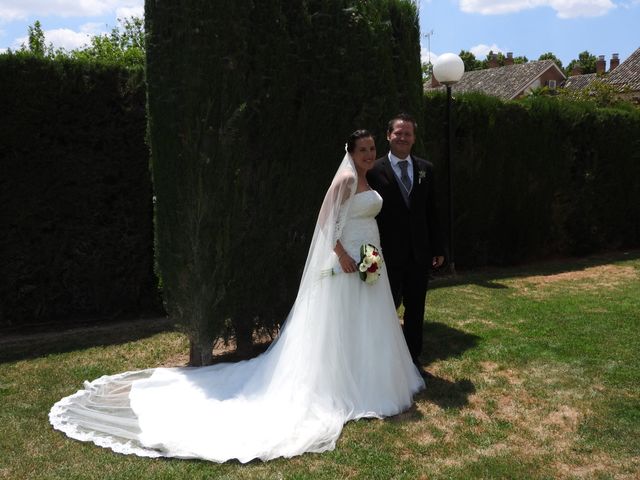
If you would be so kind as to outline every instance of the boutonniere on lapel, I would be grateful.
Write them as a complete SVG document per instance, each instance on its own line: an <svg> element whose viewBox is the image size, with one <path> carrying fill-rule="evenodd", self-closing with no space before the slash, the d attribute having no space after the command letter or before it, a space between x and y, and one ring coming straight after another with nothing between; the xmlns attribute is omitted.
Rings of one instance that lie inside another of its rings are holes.
<svg viewBox="0 0 640 480"><path fill-rule="evenodd" d="M422 182L426 177L426 171L424 170L420 170L418 173L418 184L420 185Z"/></svg>

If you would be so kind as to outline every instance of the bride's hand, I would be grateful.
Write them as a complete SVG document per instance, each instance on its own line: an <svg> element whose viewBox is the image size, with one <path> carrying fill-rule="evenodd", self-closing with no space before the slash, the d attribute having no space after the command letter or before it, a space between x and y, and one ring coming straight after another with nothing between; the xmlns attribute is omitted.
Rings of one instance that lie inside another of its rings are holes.
<svg viewBox="0 0 640 480"><path fill-rule="evenodd" d="M343 272L348 273L353 273L357 271L357 265L354 259L349 256L348 254L344 254L339 258L339 262Z"/></svg>

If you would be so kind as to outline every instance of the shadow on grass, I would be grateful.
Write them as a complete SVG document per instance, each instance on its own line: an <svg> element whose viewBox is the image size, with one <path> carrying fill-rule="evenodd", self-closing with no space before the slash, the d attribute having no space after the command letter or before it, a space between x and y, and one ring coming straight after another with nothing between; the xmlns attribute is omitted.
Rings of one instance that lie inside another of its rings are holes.
<svg viewBox="0 0 640 480"><path fill-rule="evenodd" d="M273 341L268 340L252 344L250 351L238 352L237 350L233 349L216 354L215 351L213 357L212 364L229 363L237 362L250 359L258 356L266 351Z"/></svg>
<svg viewBox="0 0 640 480"><path fill-rule="evenodd" d="M505 289L509 287L499 282L500 279L509 278L525 277L539 275L552 275L561 273L581 271L585 269L617 262L640 259L640 250L628 250L608 252L582 257L553 259L535 263L504 267L486 267L467 271L461 270L455 276L445 272L435 272L429 284L429 289L434 289L459 285L467 285L471 284L490 289Z"/></svg>
<svg viewBox="0 0 640 480"><path fill-rule="evenodd" d="M468 397L476 391L475 386L469 379L464 379L453 382L445 379L434 376L425 380L426 388L416 396L416 400L425 400L435 404L444 409L459 409L469 404Z"/></svg>
<svg viewBox="0 0 640 480"><path fill-rule="evenodd" d="M429 365L437 360L442 360L454 357L458 357L466 351L476 346L481 337L451 327L445 324L437 322L426 322L424 326L424 331L423 352L420 358L424 365Z"/></svg>
<svg viewBox="0 0 640 480"><path fill-rule="evenodd" d="M438 322L427 322L424 327L424 334L423 353L421 357L422 364L427 366L438 360L442 360L459 356L468 350L476 346L481 337L459 330ZM464 379L453 382L442 378L433 376L425 379L426 387L416 398L425 400L434 403L442 408L462 408L468 404L468 396L475 392L475 386L470 380Z"/></svg>
<svg viewBox="0 0 640 480"><path fill-rule="evenodd" d="M35 358L49 354L62 353L92 347L114 345L135 341L160 333L174 330L173 322L166 318L148 318L144 319L110 322L98 325L88 325L65 330L40 332L33 334L8 334L0 335L0 363Z"/></svg>
<svg viewBox="0 0 640 480"><path fill-rule="evenodd" d="M172 322L165 318L149 318L138 320L130 320L83 327L62 331L51 331L32 334L14 334L0 331L0 362L5 362L34 358L53 353L61 353L89 347L120 344L141 339L163 332L174 330ZM499 282L500 279L538 275L546 275L583 270L587 268L623 261L640 259L640 250L610 252L579 258L560 259L511 267L490 267L468 271L461 271L457 275L437 274L430 283L430 289L459 285L473 284L490 289L510 288ZM474 346L477 338L459 331L446 331L451 328L441 324L427 323L425 327L425 342L423 360L427 365L438 359L442 359L457 355ZM256 356L268 347L268 343L260 343L247 355L238 355L234 352L224 353L215 357L216 363L242 360Z"/></svg>

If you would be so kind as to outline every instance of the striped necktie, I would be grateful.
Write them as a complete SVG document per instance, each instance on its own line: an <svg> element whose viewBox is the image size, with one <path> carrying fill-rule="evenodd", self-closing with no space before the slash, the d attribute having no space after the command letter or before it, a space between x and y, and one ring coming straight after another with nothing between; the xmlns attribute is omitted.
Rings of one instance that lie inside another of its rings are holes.
<svg viewBox="0 0 640 480"><path fill-rule="evenodd" d="M402 161L398 162L398 164L401 170L401 178L400 178L408 194L411 190L412 184L410 179L408 175L408 166L409 162L405 160L406 161Z"/></svg>

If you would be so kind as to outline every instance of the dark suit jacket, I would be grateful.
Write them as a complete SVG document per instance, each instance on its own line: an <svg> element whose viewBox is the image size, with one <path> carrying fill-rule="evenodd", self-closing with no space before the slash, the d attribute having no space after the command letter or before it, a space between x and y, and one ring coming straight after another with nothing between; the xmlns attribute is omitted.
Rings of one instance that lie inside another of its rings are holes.
<svg viewBox="0 0 640 480"><path fill-rule="evenodd" d="M383 207L376 218L381 236L381 246L385 260L389 265L397 267L410 264L429 266L433 256L444 255L440 229L438 223L435 203L434 180L434 169L432 163L412 155L413 167L413 184L410 196L410 207L406 204L389 159L387 155L376 160L374 166L367 174L367 179L371 187L383 197Z"/></svg>

